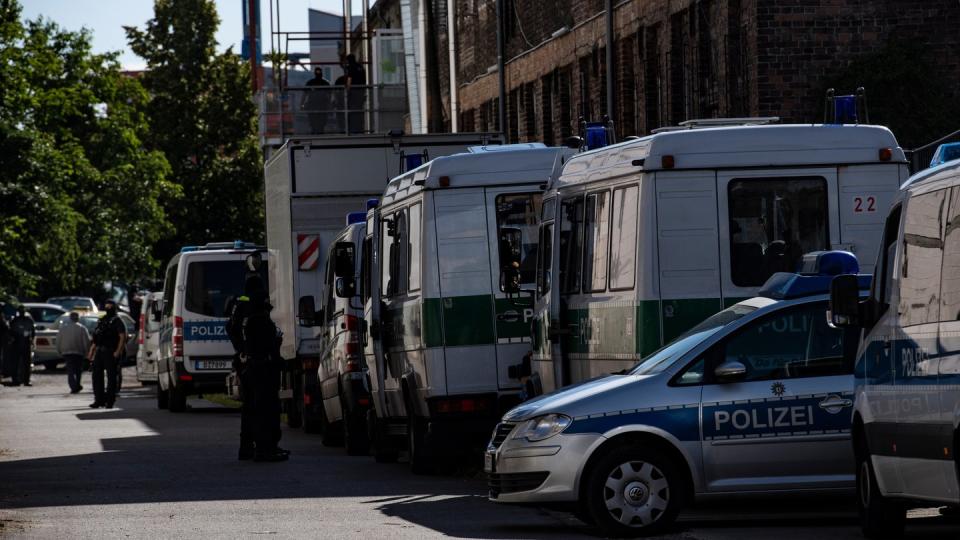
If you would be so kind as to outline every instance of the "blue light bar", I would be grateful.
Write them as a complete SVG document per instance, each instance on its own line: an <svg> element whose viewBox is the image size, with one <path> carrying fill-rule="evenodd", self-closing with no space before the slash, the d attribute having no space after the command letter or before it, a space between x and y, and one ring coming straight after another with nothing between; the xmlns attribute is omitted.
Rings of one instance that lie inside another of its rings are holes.
<svg viewBox="0 0 960 540"><path fill-rule="evenodd" d="M196 251L200 248L197 246L185 246L181 248L180 253L184 253L189 252Z"/></svg>
<svg viewBox="0 0 960 540"><path fill-rule="evenodd" d="M375 198L371 198L366 201L366 208L369 210L375 208L379 206L379 200Z"/></svg>
<svg viewBox="0 0 960 540"><path fill-rule="evenodd" d="M859 274L859 265L855 255L845 251L817 251L803 255L799 273L779 272L773 274L761 288L758 295L777 300L783 300L829 293L831 282L835 276L845 274L853 274L858 276L861 290L869 289L872 276L868 274Z"/></svg>
<svg viewBox="0 0 960 540"><path fill-rule="evenodd" d="M833 97L835 119L835 123L839 124L850 123L858 124L857 105L857 97L854 95L844 95Z"/></svg>
<svg viewBox="0 0 960 540"><path fill-rule="evenodd" d="M348 226L354 224L360 223L364 223L366 219L366 212L351 212L347 214L346 223Z"/></svg>
<svg viewBox="0 0 960 540"><path fill-rule="evenodd" d="M606 125L602 122L590 122L586 124L586 145L588 150L602 148L608 145L608 135Z"/></svg>
<svg viewBox="0 0 960 540"><path fill-rule="evenodd" d="M960 159L960 143L946 143L938 146L938 147L931 161L929 166L933 167L953 160Z"/></svg>
<svg viewBox="0 0 960 540"><path fill-rule="evenodd" d="M833 250L835 251L817 251L808 253L803 255L799 273L805 275L835 276L845 274L858 274L860 270L858 260L854 254L846 251Z"/></svg>
<svg viewBox="0 0 960 540"><path fill-rule="evenodd" d="M405 162L406 171L412 170L422 165L423 163L423 155L419 154L412 154L404 156Z"/></svg>

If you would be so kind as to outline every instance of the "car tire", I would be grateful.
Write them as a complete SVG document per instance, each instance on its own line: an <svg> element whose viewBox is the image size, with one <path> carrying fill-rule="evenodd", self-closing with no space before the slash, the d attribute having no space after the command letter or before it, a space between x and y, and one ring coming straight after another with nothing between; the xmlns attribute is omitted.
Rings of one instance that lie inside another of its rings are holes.
<svg viewBox="0 0 960 540"><path fill-rule="evenodd" d="M161 410L169 408L169 391L165 390L158 384L157 389L157 407Z"/></svg>
<svg viewBox="0 0 960 540"><path fill-rule="evenodd" d="M430 460L426 447L425 434L425 429L421 420L413 414L408 415L407 433L408 449L410 468L413 473L419 475L432 474L435 470L435 463Z"/></svg>
<svg viewBox="0 0 960 540"><path fill-rule="evenodd" d="M591 518L604 535L618 537L631 537L652 535L660 533L673 524L687 496L686 479L679 464L673 459L654 449L641 449L630 446L619 446L603 454L590 469L585 480L584 503Z"/></svg>
<svg viewBox="0 0 960 540"><path fill-rule="evenodd" d="M57 362L47 362L43 364L45 370L48 371L54 371L57 367Z"/></svg>
<svg viewBox="0 0 960 540"><path fill-rule="evenodd" d="M177 413L185 412L186 408L187 394L181 389L172 385L169 391L168 403L170 412Z"/></svg>
<svg viewBox="0 0 960 540"><path fill-rule="evenodd" d="M344 418L342 423L343 427L343 436L344 444L347 454L353 456L368 455L370 448L370 441L367 432L365 419L356 414L349 413L345 406L343 406Z"/></svg>
<svg viewBox="0 0 960 540"><path fill-rule="evenodd" d="M858 512L863 536L872 539L889 539L902 537L904 531L906 518L906 508L904 504L894 499L882 495L876 480L876 475L870 457L869 451L858 452L856 480Z"/></svg>
<svg viewBox="0 0 960 540"><path fill-rule="evenodd" d="M390 444L390 440L382 426L380 424L374 410L367 411L367 422L368 436L371 442L375 462L380 463L396 463L399 457L399 453L394 445Z"/></svg>

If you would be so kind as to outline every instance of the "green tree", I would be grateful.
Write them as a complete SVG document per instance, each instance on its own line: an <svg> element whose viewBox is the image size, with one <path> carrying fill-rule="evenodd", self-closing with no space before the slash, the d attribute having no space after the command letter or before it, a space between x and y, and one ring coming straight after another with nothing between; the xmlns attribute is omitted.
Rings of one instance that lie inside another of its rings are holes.
<svg viewBox="0 0 960 540"><path fill-rule="evenodd" d="M0 292L31 296L82 290L93 291L105 279L132 281L155 272L158 265L151 248L171 229L162 206L177 197L178 188L168 181L169 165L161 152L145 149L142 141L151 137L144 112L148 96L138 81L122 74L115 54L92 54L90 32L69 32L42 18L22 23L17 0L0 0L0 80L4 80L0 97Z"/></svg>
<svg viewBox="0 0 960 540"><path fill-rule="evenodd" d="M214 2L210 0L156 0L153 17L143 29L126 27L128 40L133 51L147 62L148 70L143 77L143 84L152 96L147 110L156 134L151 144L164 152L171 165L175 181L182 187L184 198L166 209L176 226L176 234L158 247L158 253L168 255L183 245L235 239L262 241L264 236L262 163L256 133L256 107L249 93L250 77L249 66L230 50L217 55L215 35L219 22Z"/></svg>

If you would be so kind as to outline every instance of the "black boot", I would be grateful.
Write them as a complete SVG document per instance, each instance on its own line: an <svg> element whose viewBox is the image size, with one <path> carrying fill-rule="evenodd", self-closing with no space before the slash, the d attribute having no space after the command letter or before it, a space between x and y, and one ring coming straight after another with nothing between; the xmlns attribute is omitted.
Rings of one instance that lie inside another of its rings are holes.
<svg viewBox="0 0 960 540"><path fill-rule="evenodd" d="M254 462L278 462L287 461L289 458L289 454L276 449L274 449L267 452L257 452L254 458Z"/></svg>

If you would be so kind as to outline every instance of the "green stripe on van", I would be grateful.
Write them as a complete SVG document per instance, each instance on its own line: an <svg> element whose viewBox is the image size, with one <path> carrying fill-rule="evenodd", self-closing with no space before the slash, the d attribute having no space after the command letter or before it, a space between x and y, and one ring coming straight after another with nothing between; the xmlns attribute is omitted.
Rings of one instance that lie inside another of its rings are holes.
<svg viewBox="0 0 960 540"><path fill-rule="evenodd" d="M441 298L428 298L424 300L425 327L424 332L426 346L448 346L488 345L495 343L496 339L493 322L494 318L493 295L476 295ZM442 327L442 341L438 340L438 335Z"/></svg>
<svg viewBox="0 0 960 540"><path fill-rule="evenodd" d="M712 315L722 310L723 306L720 298L681 299L663 300L661 305L663 320L663 337L664 343L668 343L683 333Z"/></svg>

